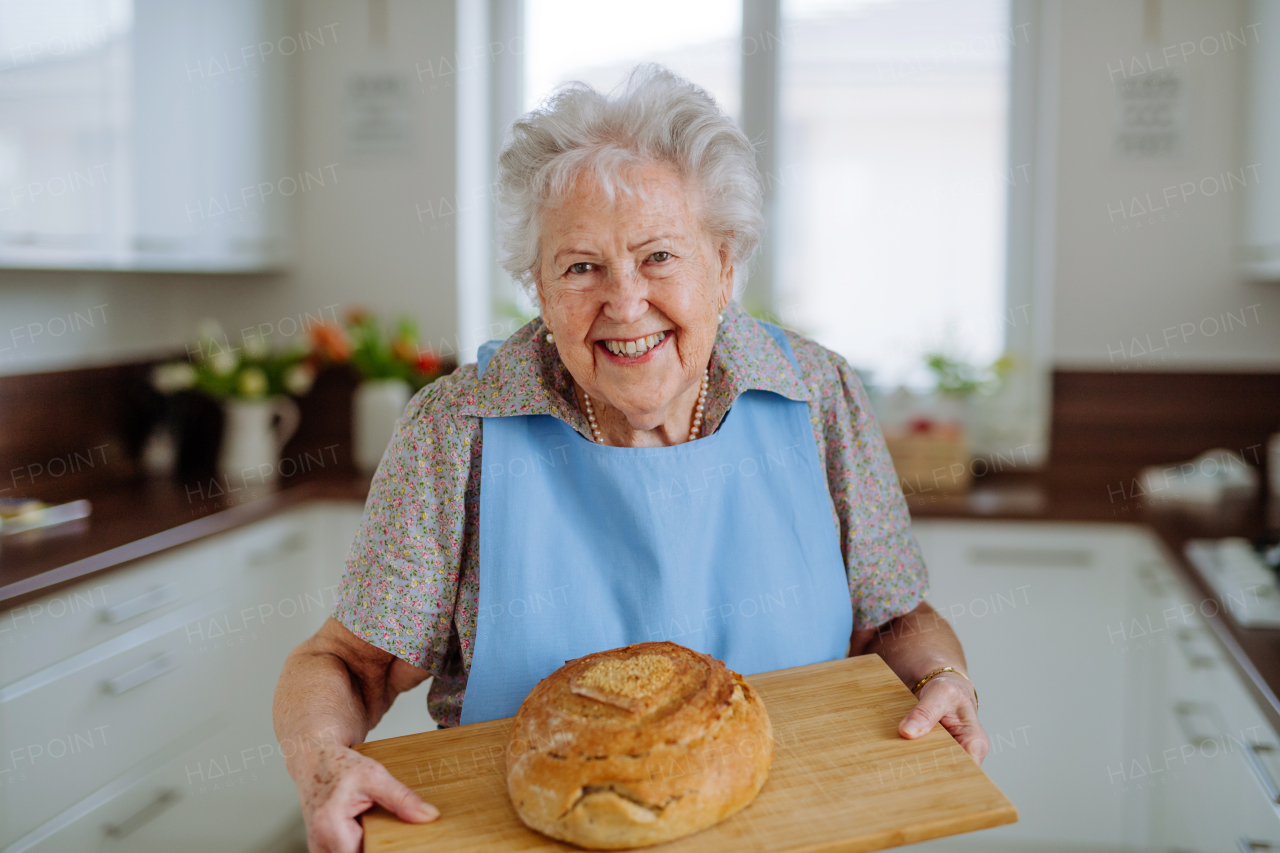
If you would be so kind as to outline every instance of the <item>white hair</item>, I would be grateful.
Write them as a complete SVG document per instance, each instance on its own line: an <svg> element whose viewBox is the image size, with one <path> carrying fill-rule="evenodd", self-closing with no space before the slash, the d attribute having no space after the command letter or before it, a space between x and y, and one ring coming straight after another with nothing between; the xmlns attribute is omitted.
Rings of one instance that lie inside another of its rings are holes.
<svg viewBox="0 0 1280 853"><path fill-rule="evenodd" d="M656 163L672 167L701 202L702 227L717 245L727 243L734 270L735 296L746 282L746 267L758 247L763 229L763 192L752 143L706 91L657 64L638 65L621 88L608 96L581 82L570 83L558 89L537 108L514 121L499 159L496 212L500 258L503 268L531 294L539 261L539 232L542 211L564 197L582 171L593 172L610 201L618 189L633 195L637 189L626 182L634 167Z"/></svg>

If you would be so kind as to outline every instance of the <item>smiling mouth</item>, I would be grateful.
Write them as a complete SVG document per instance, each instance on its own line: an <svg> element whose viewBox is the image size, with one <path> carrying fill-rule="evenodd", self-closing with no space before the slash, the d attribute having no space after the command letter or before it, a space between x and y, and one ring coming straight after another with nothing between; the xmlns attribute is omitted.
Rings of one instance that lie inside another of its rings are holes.
<svg viewBox="0 0 1280 853"><path fill-rule="evenodd" d="M600 342L608 351L617 356L625 358L629 357L638 358L657 346L667 337L668 333L664 331L639 338L630 340L618 340L614 339L604 340Z"/></svg>

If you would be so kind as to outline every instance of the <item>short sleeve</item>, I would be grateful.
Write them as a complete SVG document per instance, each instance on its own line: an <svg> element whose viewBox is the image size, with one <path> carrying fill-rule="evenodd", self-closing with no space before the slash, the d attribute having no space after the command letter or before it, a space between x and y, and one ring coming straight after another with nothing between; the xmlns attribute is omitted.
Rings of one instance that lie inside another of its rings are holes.
<svg viewBox="0 0 1280 853"><path fill-rule="evenodd" d="M348 557L346 570L339 586L334 618L369 643L438 676L445 666L454 625L463 550L466 492L471 466L471 447L478 431L476 419L451 413L448 401L452 377L447 377L425 388L412 400L397 424L395 434L373 479L362 523Z"/></svg>
<svg viewBox="0 0 1280 853"><path fill-rule="evenodd" d="M793 332L791 340L805 380L814 395L810 410L824 460L827 482L839 528L842 552L848 577L855 629L875 628L914 609L925 599L928 589L928 573L919 548L910 529L910 516L894 466L858 375L842 357Z"/></svg>

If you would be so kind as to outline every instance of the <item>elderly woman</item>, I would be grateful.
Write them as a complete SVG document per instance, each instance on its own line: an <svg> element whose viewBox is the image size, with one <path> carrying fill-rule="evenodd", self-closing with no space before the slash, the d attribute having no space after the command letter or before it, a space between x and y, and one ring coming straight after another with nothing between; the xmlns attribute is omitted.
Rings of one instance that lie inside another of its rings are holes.
<svg viewBox="0 0 1280 853"><path fill-rule="evenodd" d="M298 745L288 767L299 788L312 850L357 850L361 838L356 816L376 802L408 821L431 821L438 813L376 763L352 751L401 693L433 676L427 707L442 727L512 716L535 683L570 659L629 643L668 639L713 655L746 674L871 653L879 654L920 699L899 726L903 737L919 737L940 722L979 761L989 749L960 646L947 624L924 602L928 576L909 530L905 502L857 376L842 358L800 335L754 320L733 301L762 230L761 185L750 142L704 91L658 67L639 67L621 92L609 98L583 85L569 86L517 122L500 159L499 216L504 267L536 296L542 314L499 345L482 347L479 361L424 389L409 406L377 474L332 619L287 660L274 704L277 735Z"/></svg>

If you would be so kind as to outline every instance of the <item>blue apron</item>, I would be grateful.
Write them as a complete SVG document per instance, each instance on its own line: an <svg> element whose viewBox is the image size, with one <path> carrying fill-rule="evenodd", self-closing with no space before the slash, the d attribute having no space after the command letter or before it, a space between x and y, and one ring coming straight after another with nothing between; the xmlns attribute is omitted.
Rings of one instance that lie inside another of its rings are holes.
<svg viewBox="0 0 1280 853"><path fill-rule="evenodd" d="M512 716L537 682L573 658L637 642L669 640L713 656L745 675L845 657L852 628L852 608L845 569L807 405L764 390L740 395L716 433L696 441L663 448L622 448L594 444L560 419L548 415L484 417L479 532L479 607L475 645L461 715L464 724ZM796 360L782 330L763 324L794 366ZM482 346L478 366L482 375L499 342Z"/></svg>

